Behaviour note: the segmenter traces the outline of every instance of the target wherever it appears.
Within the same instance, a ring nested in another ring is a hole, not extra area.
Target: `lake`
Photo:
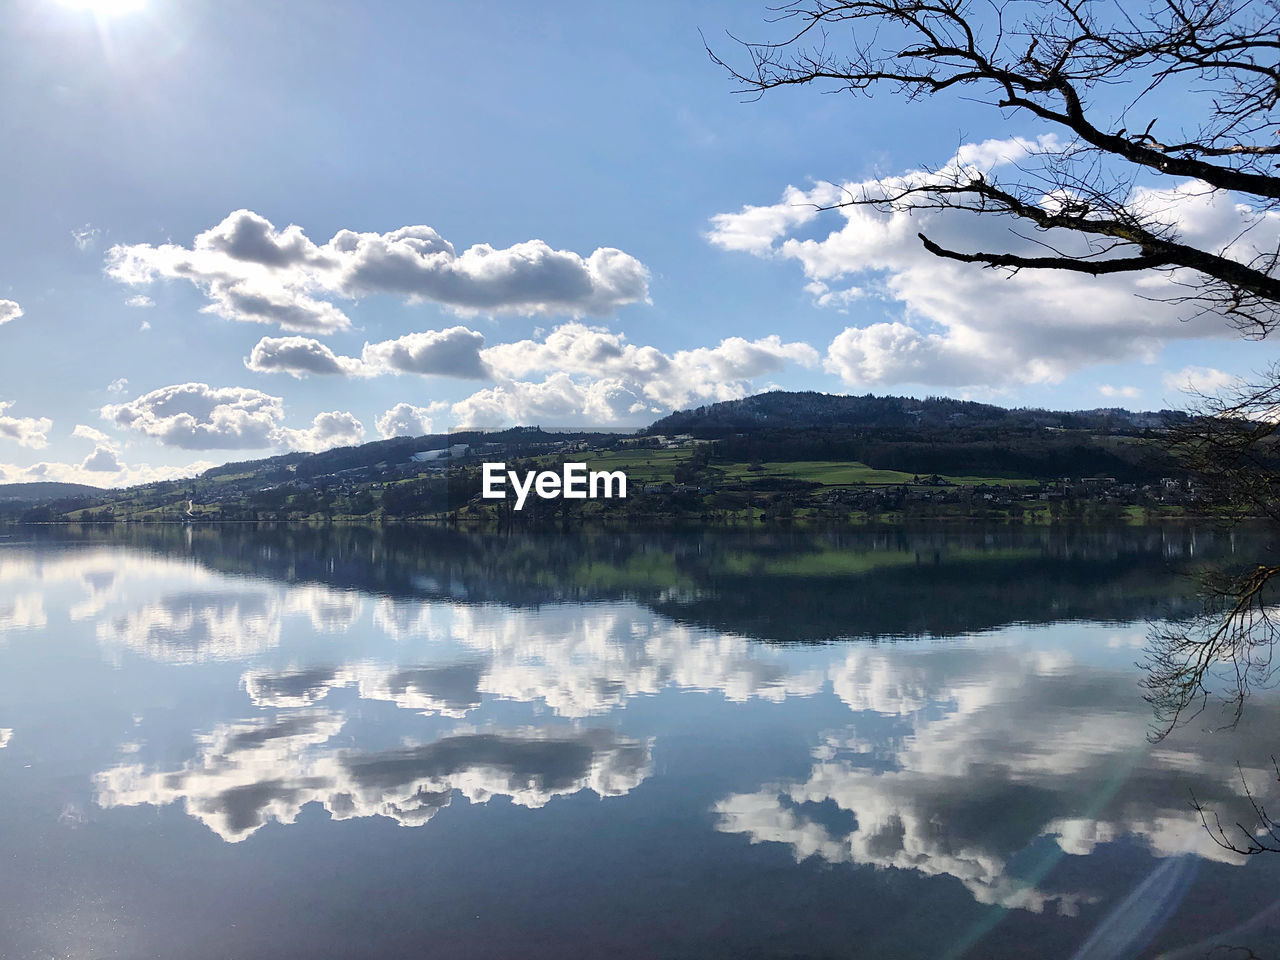
[[[1271,549],[1266,533],[1193,527],[944,531],[475,534],[415,526],[124,526],[7,528],[0,558],[0,957],[25,958],[742,958],[1201,958],[1226,945],[1278,956],[1280,855],[1244,857],[1215,844],[1192,805],[1192,796],[1227,822],[1253,823],[1245,788],[1274,797],[1280,699],[1259,692],[1234,730],[1207,714],[1153,745],[1139,667],[1151,623],[1195,613],[1197,569],[1248,562]]]

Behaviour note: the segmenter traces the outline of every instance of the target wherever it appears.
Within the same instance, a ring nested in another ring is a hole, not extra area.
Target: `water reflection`
[[[807,776],[728,796],[714,804],[718,829],[759,842],[785,843],[799,861],[812,856],[829,862],[863,864],[957,878],[978,902],[1038,911],[1051,907],[1071,915],[1096,896],[1089,890],[1055,891],[1010,868],[1010,860],[1048,838],[1063,855],[1087,856],[1101,845],[1123,840],[1158,858],[1187,854],[1239,865],[1245,860],[1213,843],[1189,804],[1190,791],[1209,804],[1240,814],[1245,810],[1240,774],[1258,786],[1270,780],[1266,762],[1280,715],[1274,702],[1264,705],[1232,742],[1233,754],[1222,753],[1222,736],[1191,729],[1151,750],[1143,739],[1150,719],[1128,673],[1092,668],[1068,656],[1015,649],[853,650],[833,672],[835,690],[852,709],[906,720],[891,738],[869,738],[858,724],[825,732],[815,743]],[[1238,770],[1236,751],[1264,763]]]
[[[7,601],[0,601],[0,640],[4,639],[8,633],[19,630],[43,627],[47,624],[47,617],[44,608],[42,594],[34,592],[18,595]]]
[[[249,670],[241,679],[255,706],[281,708],[311,705],[324,698],[332,690],[355,685],[361,699],[391,702],[402,708],[428,715],[437,715],[459,719],[481,704],[481,683],[488,671],[488,662],[479,660],[413,667],[389,667],[372,664],[359,664],[348,667],[321,667],[277,673]]]
[[[181,528],[168,524],[121,527],[47,528],[31,534],[45,550],[40,560],[27,560],[43,583],[62,575],[59,565],[100,562],[104,551],[83,548],[83,541],[130,547],[131,566],[196,563],[204,575],[220,573],[291,584],[297,609],[309,608],[318,629],[340,630],[358,619],[363,596],[530,607],[563,602],[636,601],[672,619],[728,633],[782,640],[955,634],[997,628],[1010,622],[1119,621],[1193,613],[1197,606],[1183,577],[1195,568],[1265,551],[1269,535],[1252,530],[1230,533],[1193,527],[1088,529],[1016,528],[834,533],[709,531],[644,533],[472,534],[429,527],[217,525]],[[15,578],[11,566],[0,556],[0,584]],[[385,616],[414,616],[413,608],[385,610]]]
[[[279,607],[264,593],[242,592],[179,592],[166,595],[127,614],[111,618],[99,624],[98,634],[104,645],[126,647],[157,660],[178,663],[197,663],[208,660],[240,659],[277,645],[280,637]]]
[[[121,764],[96,776],[95,801],[104,808],[182,803],[186,812],[228,842],[240,842],[269,822],[292,824],[307,803],[318,803],[336,820],[380,816],[410,827],[424,824],[450,803],[454,790],[475,804],[503,795],[519,806],[539,808],[555,797],[590,789],[602,797],[624,795],[650,773],[650,744],[621,738],[608,730],[559,731],[551,729],[461,733],[426,743],[375,752],[363,752],[336,745],[346,719],[334,712],[309,712],[221,725],[199,738],[197,756],[177,770],[149,771],[139,764]]]
[[[651,871],[621,886],[640,901],[670,876],[682,878],[674,907],[714,914],[732,883],[750,923],[792,923],[785,953],[823,955],[820,933],[835,922],[807,897],[821,886],[834,902],[872,904],[840,929],[849,936],[926,902],[963,927],[977,910],[996,906],[1047,939],[1043,955],[1069,957],[1106,933],[1109,915],[1187,945],[1208,934],[1204,923],[1124,906],[1137,886],[1171,902],[1190,886],[1204,899],[1267,868],[1215,846],[1190,803],[1191,793],[1231,822],[1252,813],[1244,785],[1267,789],[1280,700],[1259,696],[1240,729],[1221,734],[1190,726],[1153,748],[1134,663],[1146,638],[1144,618],[1192,611],[1191,562],[1234,563],[1265,542],[1195,530],[1016,531],[828,536],[568,535],[563,543],[399,531],[226,528],[177,537],[164,530],[75,531],[0,549],[0,784],[23,802],[0,807],[0,830],[17,866],[55,888],[119,836],[160,843],[173,861],[195,863],[190,882],[238,857],[301,859],[357,836],[370,847],[335,855],[355,877],[411,869],[403,848],[373,832],[380,821],[431,829],[396,835],[476,846],[501,826],[505,844],[462,871],[550,913],[572,877],[512,852],[538,837],[567,851],[590,829],[594,849],[562,870]],[[939,918],[937,937],[884,955],[938,956],[948,932]],[[55,828],[66,855],[56,861],[39,852]],[[644,955],[669,954],[657,933],[636,942]],[[424,886],[460,883],[457,864]],[[975,956],[1025,956],[990,944]],[[417,915],[384,906],[408,930]],[[140,856],[123,841],[112,865]],[[303,887],[351,880],[298,876]],[[0,883],[0,898],[26,896]],[[23,859],[26,833],[40,837]]]

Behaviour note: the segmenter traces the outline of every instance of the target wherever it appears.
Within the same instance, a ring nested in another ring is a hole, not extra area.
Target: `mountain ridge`
[[[677,411],[660,418],[641,431],[646,435],[757,428],[765,429],[843,427],[885,428],[925,426],[940,427],[955,423],[1074,429],[1158,429],[1188,420],[1188,414],[1177,410],[1131,411],[1117,406],[1070,411],[1057,411],[1040,408],[1007,408],[992,404],[935,396],[922,399],[904,396],[827,394],[813,391],[770,391],[750,396]]]

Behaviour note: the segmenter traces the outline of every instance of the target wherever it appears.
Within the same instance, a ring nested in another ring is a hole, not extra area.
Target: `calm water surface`
[[[1153,747],[1138,667],[1150,622],[1195,611],[1193,569],[1265,556],[1267,536],[1197,529],[855,534],[661,534],[469,535],[407,527],[10,528],[0,544],[0,958],[245,958],[452,957],[1055,958],[1204,957],[1223,944],[1280,957],[1279,856],[1242,858],[1212,843],[1190,803],[1193,794],[1227,820],[1251,823],[1243,782],[1265,795],[1274,788],[1280,700],[1258,695],[1235,731],[1198,721]]]

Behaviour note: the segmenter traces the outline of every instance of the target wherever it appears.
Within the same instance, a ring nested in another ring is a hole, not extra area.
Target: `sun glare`
[[[127,14],[139,11],[145,6],[146,0],[56,0],[59,4],[67,8],[91,12],[100,17],[109,17]]]

